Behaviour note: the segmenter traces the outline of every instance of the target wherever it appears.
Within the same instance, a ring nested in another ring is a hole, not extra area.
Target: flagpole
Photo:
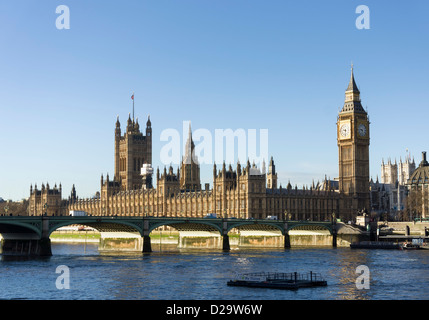
[[[134,99],[135,101],[134,91],[133,93],[133,124],[134,122]]]

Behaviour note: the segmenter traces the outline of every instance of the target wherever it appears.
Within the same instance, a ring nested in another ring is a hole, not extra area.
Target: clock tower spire
[[[360,92],[356,84],[354,77],[353,68],[353,63],[351,66],[351,76],[349,84],[346,90],[346,102],[353,101],[359,101],[360,103]]]
[[[346,219],[351,219],[355,217],[358,211],[365,209],[369,210],[370,205],[369,188],[369,145],[370,141],[369,136],[369,123],[367,112],[363,109],[360,98],[360,92],[356,84],[352,64],[350,81],[345,93],[345,101],[342,109],[338,116],[337,125],[337,142],[339,150],[339,190],[342,196],[342,202],[340,216]]]

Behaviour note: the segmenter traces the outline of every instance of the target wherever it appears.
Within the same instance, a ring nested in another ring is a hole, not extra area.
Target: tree
[[[3,215],[8,215],[12,214],[14,216],[21,215],[19,216],[24,216],[28,215],[28,210],[27,212],[28,206],[28,200],[21,200],[23,201],[15,202],[11,201],[3,202],[0,203],[0,214]]]
[[[407,204],[406,212],[409,219],[410,220],[414,219],[415,218],[420,218],[422,217],[423,209],[423,196],[421,187],[417,186],[413,186],[409,191],[407,196],[406,199],[406,206]]]

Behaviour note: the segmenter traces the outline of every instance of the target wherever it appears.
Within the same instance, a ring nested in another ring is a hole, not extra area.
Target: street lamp
[[[286,210],[285,210],[284,214],[284,218],[287,222],[288,221],[292,220],[292,214]]]

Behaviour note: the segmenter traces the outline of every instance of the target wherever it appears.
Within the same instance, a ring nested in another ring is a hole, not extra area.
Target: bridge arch
[[[21,234],[34,234],[39,238],[41,238],[42,234],[41,227],[38,222],[30,223],[18,221],[0,221],[0,234],[14,234],[12,233]]]
[[[288,224],[287,232],[291,231],[292,230],[299,230],[314,231],[318,231],[327,230],[332,236],[333,232],[332,225],[331,223],[319,223],[317,222],[299,221],[297,222]]]
[[[222,227],[220,222],[215,222],[207,220],[207,221],[203,220],[196,222],[192,222],[186,219],[180,220],[174,219],[176,220],[158,221],[154,222],[150,224],[149,229],[149,233],[159,227],[165,226],[169,226],[174,228],[179,231],[200,231],[217,232],[222,236]]]
[[[95,229],[100,232],[137,232],[143,235],[143,229],[141,225],[128,221],[124,221],[113,219],[110,221],[106,219],[96,219],[96,218],[88,220],[88,218],[81,219],[77,218],[74,218],[59,222],[57,222],[49,226],[48,235],[49,236],[55,231],[60,228],[66,226],[77,224],[91,227]]]
[[[231,229],[235,228],[239,230],[244,230],[249,231],[247,230],[264,231],[280,231],[283,236],[285,232],[285,230],[284,226],[280,223],[275,223],[267,221],[263,221],[255,220],[257,221],[248,220],[250,221],[245,221],[233,223],[228,223],[228,225],[227,232],[231,231]]]

